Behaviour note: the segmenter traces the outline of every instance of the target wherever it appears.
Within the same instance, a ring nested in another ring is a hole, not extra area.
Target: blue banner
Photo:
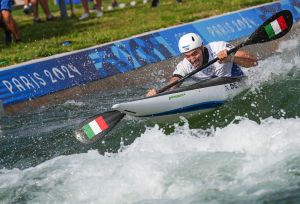
[[[268,18],[277,12],[284,9],[288,9],[292,11],[294,17],[294,21],[300,21],[300,0],[285,0],[254,8],[198,21],[180,26],[171,28],[158,32],[156,32],[94,48],[84,50],[79,52],[67,54],[63,56],[47,58],[42,61],[18,65],[12,68],[0,70],[0,99],[4,105],[12,104],[32,99],[41,96],[90,82],[137,69],[146,65],[166,60],[180,55],[177,45],[179,38],[184,34],[190,32],[196,32],[203,38],[205,44],[212,41],[230,41],[248,36]]]
[[[0,73],[0,95],[4,105],[10,104],[32,99],[36,97],[48,94],[95,80],[99,79],[99,76],[94,67],[89,61],[80,54],[76,54],[69,56],[60,58],[53,60],[53,59],[35,63],[22,66],[18,68],[3,70]]]
[[[88,54],[89,58],[98,72],[100,78],[104,78],[120,73],[124,73],[138,68],[143,66],[165,60],[174,56],[177,54],[171,47],[167,46],[165,39],[161,37],[159,33],[155,33],[148,35],[146,35],[128,40],[107,45],[94,50]]]

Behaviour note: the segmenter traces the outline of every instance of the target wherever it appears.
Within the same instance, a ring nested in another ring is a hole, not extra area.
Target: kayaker
[[[181,78],[210,61],[217,57],[220,59],[220,60],[199,72],[198,72],[191,77],[197,80],[209,79],[210,78],[227,76],[227,77],[243,75],[243,71],[241,70],[239,66],[243,67],[248,68],[255,66],[258,64],[257,58],[246,51],[239,50],[233,55],[227,55],[227,51],[234,47],[230,43],[222,41],[212,42],[204,46],[203,41],[199,35],[195,33],[189,33],[182,36],[179,40],[178,45],[180,52],[184,54],[185,58],[178,63],[169,82],[170,83],[177,80]],[[156,89],[151,89],[147,94],[147,96],[153,96],[157,93]],[[171,88],[175,88],[175,86]]]

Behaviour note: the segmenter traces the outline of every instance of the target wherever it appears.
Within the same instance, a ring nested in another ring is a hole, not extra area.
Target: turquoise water
[[[33,113],[1,118],[0,147],[0,203],[162,203],[300,203],[300,85],[300,40],[289,40],[281,43],[278,53],[260,62],[259,66],[248,71],[250,88],[216,110],[167,126],[161,125],[145,120],[134,120],[128,117],[124,118],[108,138],[94,145],[83,145],[74,138],[74,130],[81,121],[93,115],[110,109],[113,104],[139,97],[144,94],[149,87],[136,87],[125,90],[116,90],[91,96],[84,99],[72,100],[56,106],[41,108]]]

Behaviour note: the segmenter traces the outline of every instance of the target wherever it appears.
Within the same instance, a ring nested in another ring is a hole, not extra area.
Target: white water
[[[167,136],[157,127],[149,128],[128,147],[123,146],[118,154],[108,154],[104,156],[93,150],[86,153],[60,156],[42,163],[40,165],[22,170],[18,169],[0,169],[0,197],[1,203],[95,203],[99,204],[142,203],[181,203],[262,203],[266,201],[273,204],[276,199],[285,198],[284,202],[297,202],[295,198],[300,198],[300,122],[299,118],[280,119],[268,118],[258,124],[248,119],[238,118],[225,127],[212,130],[190,129],[186,121],[184,126],[175,127],[176,132]],[[277,50],[283,54],[273,56],[260,62],[259,66],[249,70],[251,93],[259,92],[260,87],[266,83],[278,83],[272,78],[281,77],[283,81],[289,80],[287,76],[293,68],[297,71],[292,73],[297,74],[300,62],[299,51],[299,40],[284,41]],[[86,105],[82,102],[68,101],[63,106],[68,107],[81,107]],[[43,130],[51,132],[59,127],[64,127],[63,123],[58,126],[51,126]],[[250,104],[253,109],[258,108],[255,100]],[[285,116],[284,109],[281,116]]]
[[[85,105],[85,103],[76,101],[74,100],[68,100],[62,105],[69,106],[76,106],[81,107]]]
[[[258,124],[247,119],[239,119],[222,129],[204,131],[189,129],[187,124],[176,128],[176,132],[168,136],[161,132],[157,127],[149,128],[129,146],[125,147],[117,154],[103,156],[94,150],[77,155],[61,156],[43,163],[37,166],[23,170],[16,169],[8,170],[0,169],[0,190],[5,197],[4,204],[16,199],[25,200],[30,203],[101,203],[105,204],[136,203],[189,203],[193,201],[197,203],[220,203],[240,200],[250,201],[267,194],[296,187],[292,180],[295,173],[300,173],[299,165],[300,153],[300,119],[277,119],[269,118]],[[297,169],[289,164],[294,159],[298,159]],[[235,195],[234,199],[231,195]]]
[[[252,87],[251,92],[255,89],[260,87],[264,83],[273,83],[274,76],[280,76],[285,79],[287,73],[294,69],[299,67],[300,61],[299,51],[300,45],[299,47],[300,42],[299,39],[292,39],[294,40],[289,40],[281,42],[275,54],[271,56],[264,60],[260,60],[258,66],[250,69],[243,69],[247,74],[249,78],[249,82],[251,87]]]

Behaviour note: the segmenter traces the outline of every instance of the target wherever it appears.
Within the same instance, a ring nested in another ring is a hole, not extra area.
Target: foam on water
[[[299,39],[290,40],[281,42],[277,51],[277,53],[264,60],[259,61],[259,65],[257,67],[249,69],[243,69],[249,77],[249,82],[253,90],[260,87],[264,82],[272,83],[274,82],[273,77],[282,75],[282,78],[285,78],[290,71],[294,69],[299,73],[298,67],[300,63],[299,43]]]
[[[178,126],[173,134],[167,136],[156,126],[148,129],[129,146],[123,147],[118,154],[112,154],[100,155],[95,149],[86,153],[67,156],[61,156],[25,170],[14,169],[10,170],[0,169],[0,190],[0,197],[5,197],[4,202],[23,201],[34,203],[181,203],[193,201],[202,202],[210,202],[217,201],[222,202],[239,201],[251,201],[287,189],[294,188],[299,180],[300,166],[299,162],[300,156],[300,133],[299,118],[291,119],[277,119],[269,118],[258,124],[250,120],[241,118],[236,120],[224,128],[210,129],[205,131],[198,129],[189,129],[187,123],[183,126]],[[293,163],[292,159],[298,159],[298,164]],[[233,199],[232,195],[236,195]]]
[[[67,106],[71,105],[75,106],[79,106],[80,107],[85,105],[86,104],[82,102],[78,102],[74,100],[67,100],[63,105]]]

